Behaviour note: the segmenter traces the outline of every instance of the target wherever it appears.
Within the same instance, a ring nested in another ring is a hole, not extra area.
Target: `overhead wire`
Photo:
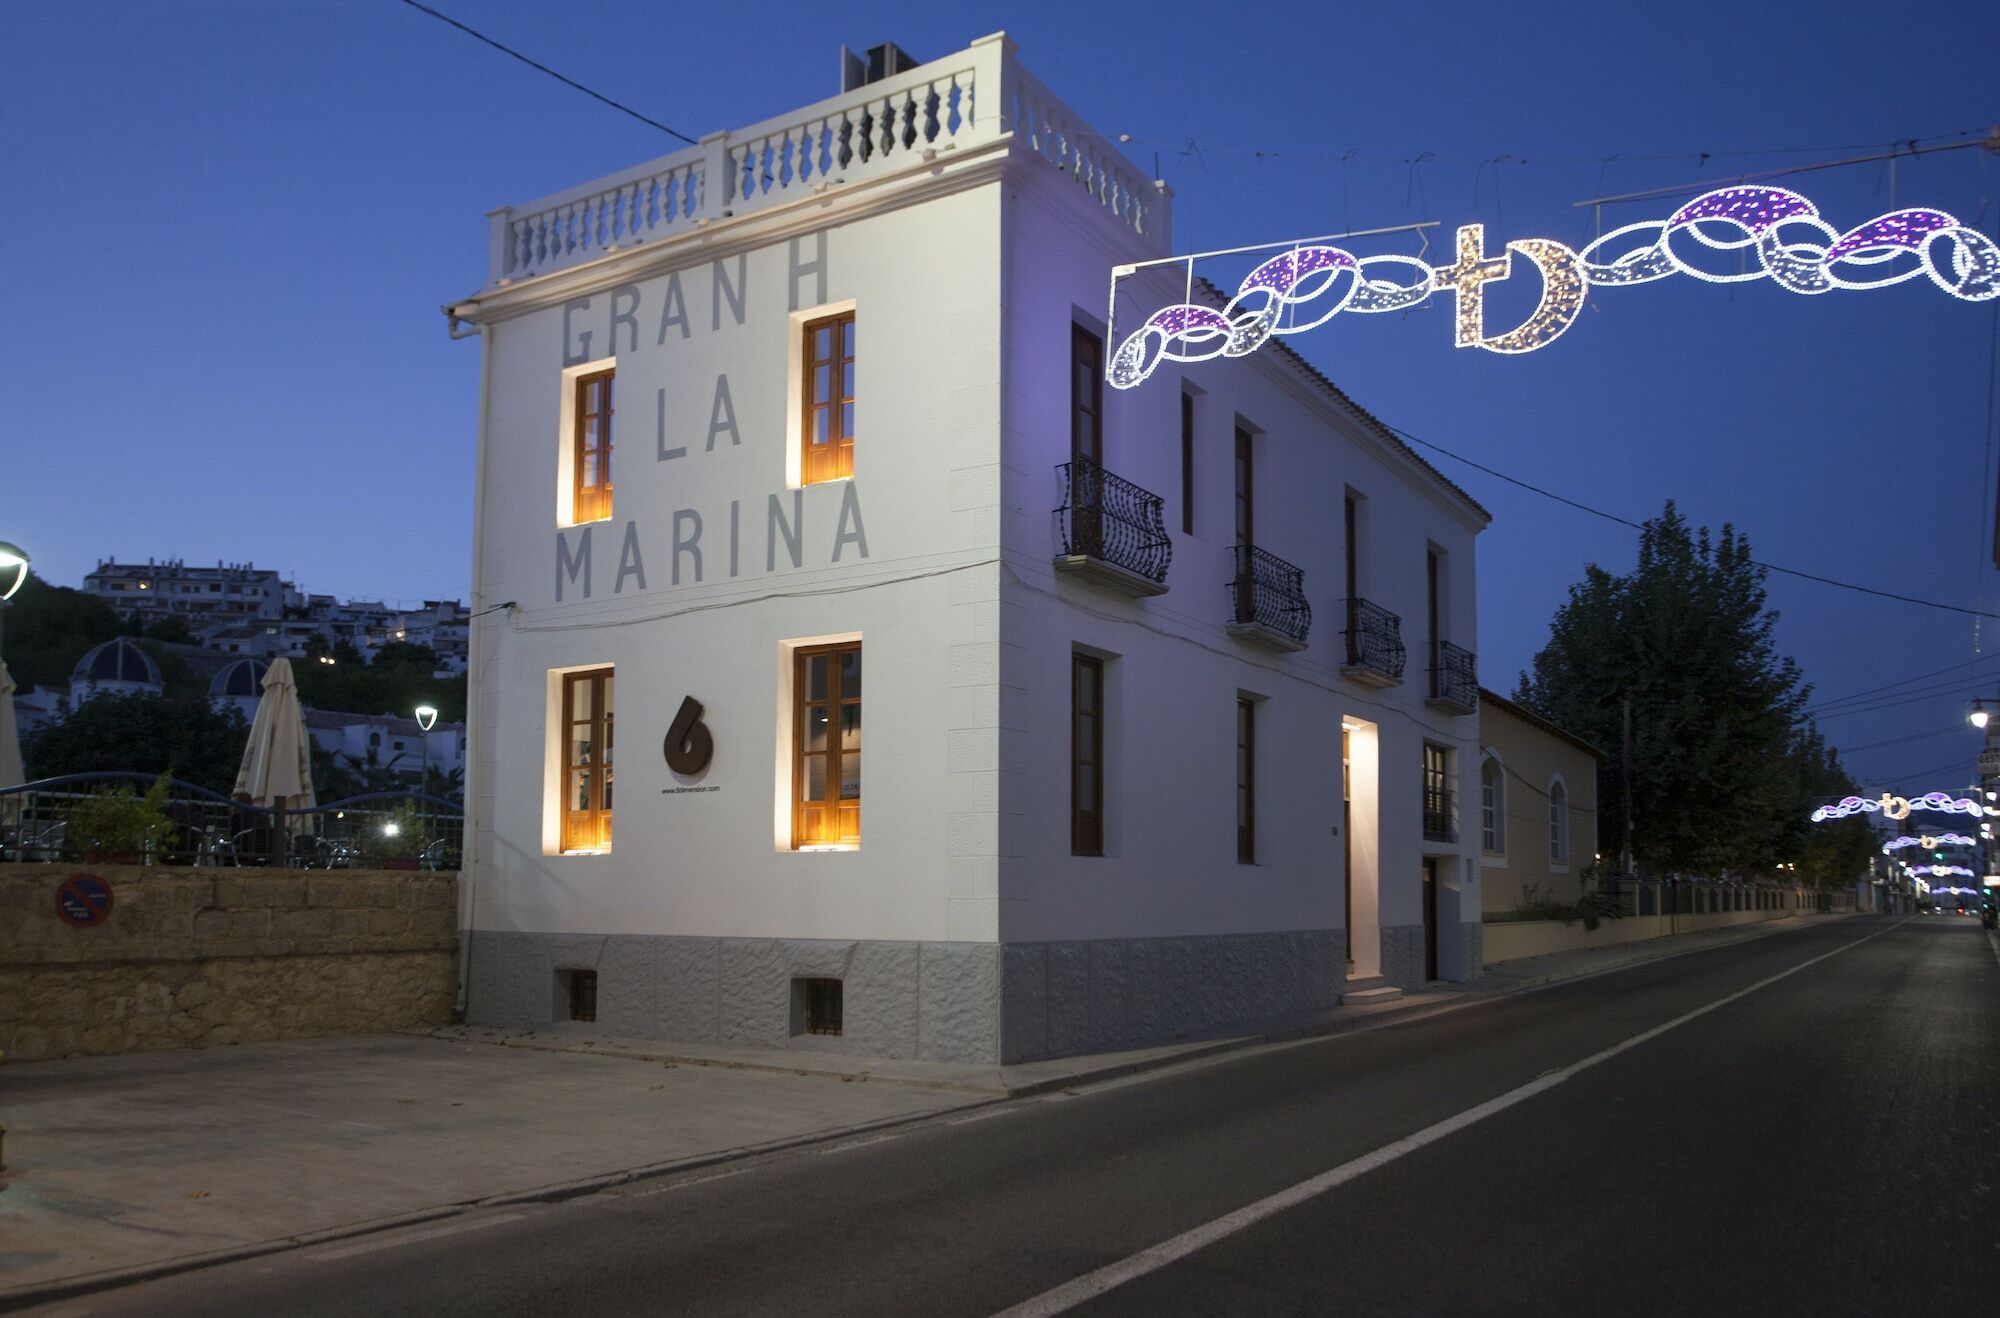
[[[1386,428],[1408,442],[1419,445],[1515,486],[1572,508],[1635,530],[1644,530],[1643,524],[1581,502],[1503,472],[1417,436],[1402,428],[1384,423]],[[1999,614],[1892,592],[1751,558],[1746,561],[1766,570],[1855,592],[1918,606],[1975,617],[2000,619]]]
[[[690,145],[699,145],[697,140],[577,81],[437,10],[414,0],[402,0],[403,4],[430,16],[608,106],[645,124],[668,134]]]

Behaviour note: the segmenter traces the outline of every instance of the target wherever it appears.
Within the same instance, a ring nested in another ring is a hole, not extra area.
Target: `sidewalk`
[[[9,1127],[0,1186],[0,1307],[456,1213],[491,1202],[560,1199],[629,1181],[1019,1097],[1068,1089],[1262,1044],[1350,1031],[1467,1007],[1544,985],[1850,916],[1787,920],[1496,965],[1468,984],[1148,1048],[1003,1067],[968,1067],[800,1051],[675,1044],[590,1034],[584,1025],[529,1031],[465,1029],[19,1064],[0,1068],[0,1119]]]

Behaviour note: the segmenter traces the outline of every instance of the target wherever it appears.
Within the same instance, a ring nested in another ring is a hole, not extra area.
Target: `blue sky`
[[[0,537],[26,545],[50,579],[74,584],[99,556],[255,559],[318,591],[409,599],[468,593],[477,348],[447,341],[438,307],[483,282],[486,208],[547,193],[679,145],[392,0],[83,1],[11,8],[0,22],[0,154],[9,188],[0,325]],[[2000,122],[1987,4],[1317,5],[1144,7],[1037,4],[711,6],[644,4],[437,0],[437,7],[690,135],[752,122],[835,91],[836,47],[894,40],[925,59],[1005,28],[1044,83],[1176,188],[1176,248],[1185,251],[1412,220],[1485,221],[1491,241],[1542,234],[1582,246],[1598,217],[1581,199],[1823,160]],[[1575,330],[1545,351],[1514,359],[1451,348],[1447,304],[1405,317],[1346,318],[1292,343],[1383,419],[1503,470],[1635,519],[1674,496],[1697,522],[1737,524],[1765,560],[2000,614],[1985,466],[1992,307],[1957,304],[1927,284],[1815,298],[1683,280],[1596,294]],[[1774,578],[1780,640],[1827,698],[1987,656],[1914,704],[1828,720],[1825,730],[1849,752],[1850,767],[1915,791],[1967,782],[1977,739],[1958,728],[1971,694],[2000,695],[2000,621],[1976,645],[1971,619]],[[1496,517],[1480,546],[1482,671],[1506,692],[1585,562],[1628,568],[1633,535],[1441,461]],[[1898,205],[1935,205],[1993,233],[2000,209],[2000,156],[1967,150],[1792,178],[1843,229]],[[1657,202],[1605,210],[1604,227],[1665,213]]]

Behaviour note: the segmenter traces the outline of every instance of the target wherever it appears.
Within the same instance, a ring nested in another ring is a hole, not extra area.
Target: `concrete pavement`
[[[758,1049],[676,1045],[595,1035],[582,1026],[511,1032],[469,1030],[29,1064],[0,1069],[0,1118],[9,1123],[9,1168],[0,1177],[0,1301],[54,1293],[49,1286],[67,1281],[80,1289],[463,1213],[474,1205],[567,1197],[805,1142],[824,1141],[1011,1097],[1051,1093],[1277,1042],[1382,1026],[1660,957],[1737,943],[1821,922],[1806,919],[1534,959],[1496,968],[1476,984],[1145,1049],[994,1069]]]

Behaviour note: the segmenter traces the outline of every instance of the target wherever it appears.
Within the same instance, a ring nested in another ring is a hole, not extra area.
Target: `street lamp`
[[[1990,712],[1985,708],[1982,701],[1975,701],[1973,710],[1968,714],[1968,722],[1977,729],[1986,729],[1991,717]]]
[[[421,746],[422,750],[421,761],[420,792],[427,791],[428,775],[428,734],[438,718],[438,709],[428,704],[422,704],[416,707],[414,714],[422,735]]]
[[[10,542],[0,541],[0,624],[4,624],[4,611],[6,604],[24,583],[27,576],[30,559],[26,552]]]

